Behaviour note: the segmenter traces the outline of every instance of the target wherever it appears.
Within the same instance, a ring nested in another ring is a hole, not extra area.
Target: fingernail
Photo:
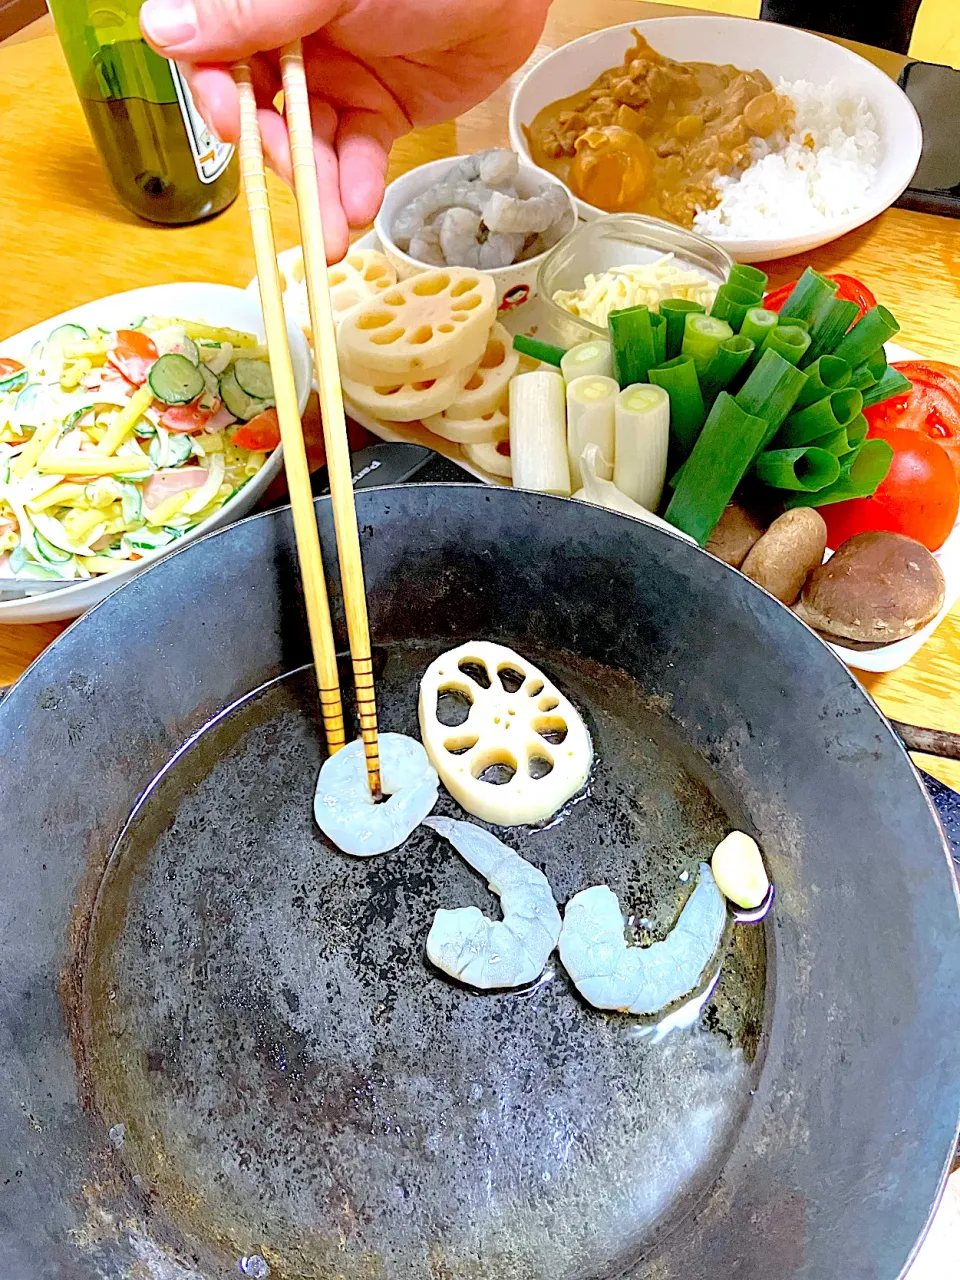
[[[152,42],[161,47],[179,46],[189,42],[197,35],[197,15],[195,5],[189,0],[147,0],[140,11],[141,24],[145,33]]]

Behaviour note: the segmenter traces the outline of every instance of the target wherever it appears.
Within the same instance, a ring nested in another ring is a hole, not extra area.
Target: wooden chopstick
[[[325,735],[330,755],[345,746],[345,732],[334,637],[293,368],[289,347],[258,121],[255,92],[249,67],[241,62],[232,69],[240,97],[241,129],[239,156],[254,245],[258,280],[287,480]]]
[[[378,729],[367,606],[348,439],[342,397],[333,314],[330,300],[310,107],[300,40],[296,41],[281,50],[281,71],[303,257],[304,275],[312,329],[314,357],[347,625],[355,681],[357,705],[369,784],[372,794],[379,799],[381,791]]]

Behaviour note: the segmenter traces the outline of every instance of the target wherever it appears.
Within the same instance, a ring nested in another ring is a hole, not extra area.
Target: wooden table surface
[[[0,49],[0,113],[5,127],[0,145],[0,339],[87,300],[139,286],[170,281],[212,281],[244,286],[256,274],[243,199],[211,223],[182,229],[156,228],[133,219],[114,199],[90,139],[55,39],[45,33]],[[960,222],[892,209],[867,226],[805,257],[768,264],[775,285],[796,276],[807,261],[821,270],[846,270],[871,282],[900,319],[904,344],[924,353],[960,363]],[[925,726],[960,731],[960,611],[958,607],[909,665],[890,675],[862,677],[866,687],[890,716]],[[392,175],[434,158],[507,143],[507,104],[517,78],[458,122],[413,134],[394,148]],[[535,58],[587,31],[620,22],[691,12],[627,0],[555,0],[548,26]],[[930,1236],[911,1272],[911,1280],[947,1280],[960,1254],[960,1186],[955,1178]],[[0,626],[0,685],[11,682],[62,629],[61,623],[36,626]],[[289,194],[274,182],[272,192],[279,248],[296,243],[296,218]],[[923,766],[960,789],[960,766],[923,759]],[[858,49],[894,76],[904,61],[887,53]]]
[[[133,287],[174,280],[215,281],[245,286],[255,271],[243,199],[212,222],[182,229],[154,227],[137,221],[117,204],[108,186],[54,37],[44,36],[0,49],[0,112],[5,126],[0,148],[0,258],[4,286],[0,294],[0,339],[84,301]],[[960,222],[893,209],[867,226],[804,258],[821,270],[845,270],[872,283],[901,321],[903,343],[928,355],[960,361]],[[954,692],[960,668],[960,608],[955,610],[909,665],[892,674],[862,677],[865,685],[891,717],[929,727],[960,731],[960,700]],[[506,142],[510,84],[458,122],[411,135],[394,148],[393,174],[430,159]],[[536,57],[590,29],[642,18],[687,11],[626,0],[557,0]],[[57,623],[37,626],[0,626],[0,684],[11,682],[62,628]],[[272,184],[278,244],[284,249],[296,242],[295,214],[288,192]],[[796,276],[805,263],[788,258],[768,266],[774,284]],[[960,765],[924,760],[924,767],[960,789]],[[894,75],[902,60],[875,51],[870,56]]]

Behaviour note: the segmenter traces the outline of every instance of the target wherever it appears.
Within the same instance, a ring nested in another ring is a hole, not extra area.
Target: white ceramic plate
[[[778,24],[720,16],[685,16],[648,20],[611,27],[580,38],[547,55],[524,76],[512,97],[509,120],[511,143],[524,159],[531,159],[523,129],[544,106],[589,86],[601,73],[621,62],[636,27],[657,51],[680,61],[705,61],[764,71],[775,85],[780,78],[824,84],[836,76],[848,90],[865,95],[877,116],[883,157],[867,202],[856,212],[813,229],[806,235],[751,239],[714,239],[735,258],[744,262],[762,261],[803,252],[834,240],[875,217],[892,204],[907,187],[919,161],[922,141],[919,117],[901,88],[878,68],[842,46],[812,34]],[[600,211],[581,201],[576,201],[582,217],[595,217]]]
[[[52,318],[0,342],[0,356],[25,361],[34,343],[60,324],[74,322],[89,328],[102,327],[108,329],[122,327],[135,317],[146,314],[192,320],[252,332],[263,338],[265,333],[258,296],[231,286],[201,283],[178,283],[142,288],[91,302]],[[152,563],[199,536],[222,527],[248,514],[279,472],[283,457],[278,447],[255,476],[221,510],[167,548],[145,554],[142,560],[111,573],[23,598],[0,601],[0,623],[36,623],[77,617]],[[311,386],[311,357],[305,338],[297,325],[287,324],[301,414],[306,406]]]
[[[944,574],[946,585],[944,606],[936,618],[911,637],[868,652],[855,651],[836,645],[830,646],[848,665],[863,671],[882,672],[895,670],[910,660],[944,619],[960,597],[960,519],[944,545],[935,555]],[[419,444],[431,448],[449,458],[484,483],[503,486],[509,482],[472,465],[463,456],[458,446],[440,439],[419,424],[387,424],[352,411],[351,416],[362,426],[384,441]],[[512,334],[535,331],[536,337],[563,345],[562,337],[551,330],[549,314],[536,297],[517,309],[500,314],[499,320]],[[891,343],[886,348],[890,362],[925,358],[903,347]],[[355,243],[357,248],[381,248],[375,233],[371,231]],[[301,250],[297,248],[278,255],[281,267],[288,270]],[[255,280],[247,289],[256,290]]]

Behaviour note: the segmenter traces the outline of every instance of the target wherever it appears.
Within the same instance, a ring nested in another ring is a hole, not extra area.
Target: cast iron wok
[[[588,883],[610,882],[653,935],[670,928],[698,862],[731,824],[757,834],[778,887],[774,910],[763,926],[732,926],[720,979],[669,1029],[600,1015],[581,1004],[558,963],[529,991],[480,997],[444,980],[425,962],[423,944],[434,909],[471,902],[495,912],[493,897],[433,833],[420,829],[401,852],[361,862],[336,853],[315,829],[309,807],[321,750],[288,512],[258,516],[184,549],[114,594],[55,642],[0,705],[0,1274],[7,1280],[211,1280],[241,1273],[295,1280],[714,1280],[897,1280],[940,1193],[957,1133],[960,916],[943,836],[902,745],[841,663],[791,615],[733,571],[668,535],[596,509],[508,490],[415,486],[358,493],[383,728],[415,731],[417,678],[435,652],[470,637],[499,638],[543,665],[583,709],[599,756],[587,795],[549,829],[511,832],[511,843],[546,871],[561,902]],[[335,562],[328,503],[319,503],[325,555]]]

